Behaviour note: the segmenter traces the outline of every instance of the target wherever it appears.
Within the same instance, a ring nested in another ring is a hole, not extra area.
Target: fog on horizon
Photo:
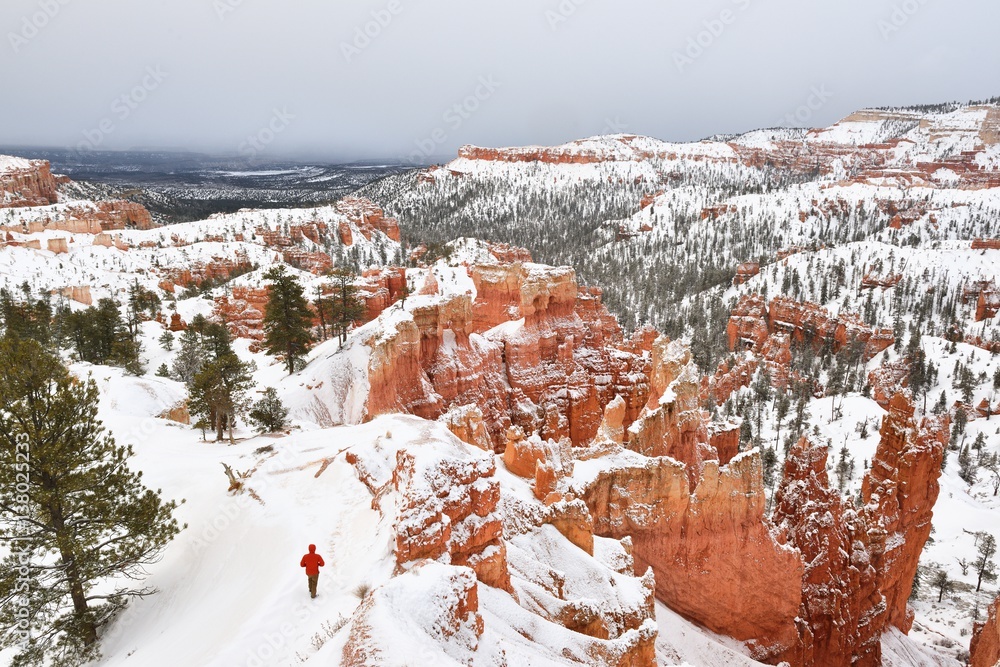
[[[779,125],[812,127],[829,125],[857,108],[989,98],[1000,94],[1000,42],[994,38],[1000,7],[985,0],[848,0],[805,3],[788,0],[716,0],[676,3],[648,0],[507,0],[499,2],[381,0],[335,4],[313,0],[100,0],[8,0],[0,6],[0,79],[5,101],[0,110],[0,145],[107,150],[154,148],[271,158],[424,160],[453,155],[461,144],[498,145],[554,144],[597,134],[627,132],[680,141]]]

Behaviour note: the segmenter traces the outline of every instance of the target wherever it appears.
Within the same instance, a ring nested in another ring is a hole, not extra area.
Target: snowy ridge
[[[29,169],[32,165],[32,161],[20,157],[5,155],[0,155],[0,173]]]

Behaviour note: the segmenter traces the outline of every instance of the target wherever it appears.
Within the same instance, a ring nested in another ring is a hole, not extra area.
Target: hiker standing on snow
[[[316,553],[316,546],[311,544],[308,548],[310,552],[303,556],[300,562],[300,566],[304,567],[308,580],[309,590],[312,598],[317,597],[317,587],[320,567],[325,566],[325,563],[322,557]]]

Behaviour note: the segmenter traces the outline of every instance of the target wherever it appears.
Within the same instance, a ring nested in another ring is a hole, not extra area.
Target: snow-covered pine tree
[[[342,343],[346,341],[348,332],[353,322],[363,317],[365,310],[364,304],[360,301],[357,288],[354,284],[357,275],[343,268],[338,268],[330,273],[334,292],[331,302],[331,320],[334,331]]]
[[[269,299],[265,309],[263,324],[265,335],[264,346],[269,354],[283,358],[289,374],[293,374],[299,361],[308,351],[314,342],[311,332],[313,314],[304,295],[304,289],[294,276],[287,273],[282,265],[277,265],[263,275],[269,282]]]
[[[248,415],[249,419],[260,431],[272,433],[283,430],[287,425],[288,410],[279,397],[276,388],[268,387],[265,391],[263,397],[254,404]]]
[[[118,445],[97,419],[98,391],[94,381],[79,382],[34,340],[0,340],[0,460],[0,537],[7,552],[0,573],[0,647],[21,647],[13,665],[78,664],[97,654],[98,630],[133,597],[148,595],[155,591],[138,583],[145,565],[157,560],[165,546],[180,530],[172,515],[176,505],[143,485],[140,474],[129,469],[132,447]]]

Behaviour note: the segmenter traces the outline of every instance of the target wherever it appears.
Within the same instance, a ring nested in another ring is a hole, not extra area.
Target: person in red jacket
[[[316,546],[311,544],[308,548],[310,552],[303,556],[300,562],[300,566],[304,568],[308,579],[309,590],[312,598],[315,598],[317,594],[317,587],[320,567],[325,566],[325,563],[322,557],[316,553]]]

